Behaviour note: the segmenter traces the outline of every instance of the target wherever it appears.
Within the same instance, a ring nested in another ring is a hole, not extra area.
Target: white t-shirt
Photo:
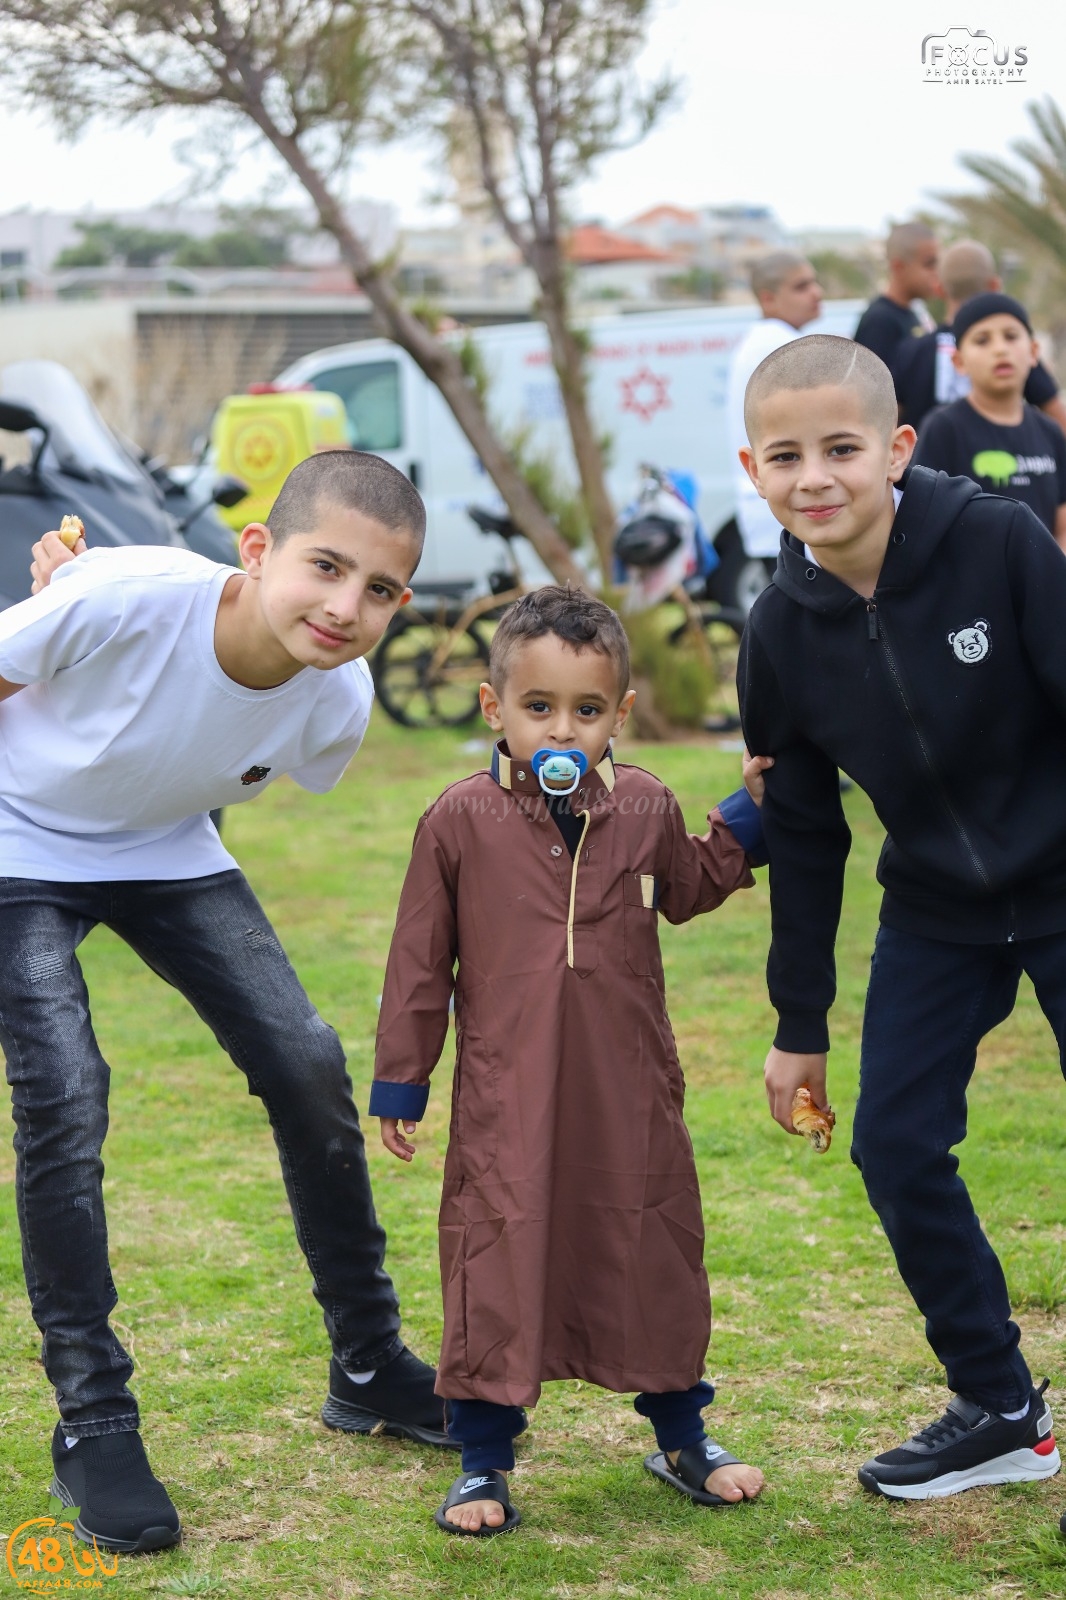
[[[774,350],[800,336],[800,330],[778,318],[764,318],[754,323],[733,354],[728,390],[727,417],[730,456],[733,472],[737,519],[746,552],[755,557],[776,557],[780,548],[781,527],[765,500],[761,498],[738,459],[737,452],[748,444],[744,420],[744,395],[748,381],[761,361]]]
[[[235,571],[185,551],[154,546],[93,550],[58,568],[46,590],[0,614],[0,677],[28,686],[0,704],[0,876],[67,882],[194,878],[236,867],[206,813],[253,798],[284,772],[315,793],[335,787],[363,739],[373,700],[372,676],[362,659],[328,671],[306,668],[285,684],[264,691],[244,687],[225,675],[214,652],[214,627],[222,590]]]

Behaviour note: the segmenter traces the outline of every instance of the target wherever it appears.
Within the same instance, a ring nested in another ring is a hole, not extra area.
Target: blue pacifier
[[[584,753],[576,749],[560,751],[540,748],[532,757],[531,765],[543,791],[550,796],[567,796],[575,791],[588,768],[588,761]]]

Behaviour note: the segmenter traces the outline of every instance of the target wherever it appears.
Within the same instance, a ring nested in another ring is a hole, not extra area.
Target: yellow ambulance
[[[210,445],[211,458],[218,474],[232,474],[247,483],[250,493],[233,508],[220,510],[220,516],[237,532],[250,522],[265,521],[284,479],[296,464],[319,451],[350,446],[346,409],[338,395],[323,391],[298,390],[258,392],[227,396],[221,403],[213,420]]]

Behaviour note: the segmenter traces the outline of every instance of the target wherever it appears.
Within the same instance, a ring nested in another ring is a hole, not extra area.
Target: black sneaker
[[[51,1492],[66,1505],[80,1508],[74,1526],[78,1538],[113,1552],[140,1553],[164,1548],[180,1542],[181,1530],[178,1514],[167,1492],[151,1471],[140,1435],[136,1432],[124,1432],[81,1439],[68,1449],[61,1421],[56,1427],[52,1443],[54,1470]]]
[[[1060,1470],[1060,1458],[1052,1431],[1052,1413],[1042,1397],[1049,1383],[1046,1379],[1039,1390],[1032,1390],[1026,1415],[1012,1422],[956,1394],[944,1414],[901,1446],[874,1458],[859,1469],[858,1478],[864,1489],[890,1497],[911,1500],[945,1497],[976,1486],[1039,1480],[1052,1476]]]
[[[445,1403],[434,1391],[435,1369],[419,1360],[410,1350],[403,1348],[399,1354],[378,1370],[369,1382],[357,1384],[350,1380],[334,1357],[330,1364],[329,1394],[321,1413],[323,1422],[331,1429],[362,1434],[378,1433],[453,1450],[462,1448],[447,1434]]]

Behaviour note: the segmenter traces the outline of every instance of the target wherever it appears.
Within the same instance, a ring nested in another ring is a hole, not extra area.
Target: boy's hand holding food
[[[68,514],[62,520],[60,529],[46,533],[32,548],[33,560],[31,566],[32,585],[31,593],[35,594],[47,587],[53,574],[57,568],[85,552],[87,548],[84,537],[84,527],[80,518]]]
[[[825,1053],[799,1053],[782,1051],[775,1046],[771,1048],[766,1059],[764,1077],[767,1096],[772,1116],[788,1133],[795,1134],[799,1132],[793,1121],[793,1111],[797,1091],[802,1088],[808,1088],[812,1105],[825,1113],[829,1112],[826,1085],[827,1057]]]

